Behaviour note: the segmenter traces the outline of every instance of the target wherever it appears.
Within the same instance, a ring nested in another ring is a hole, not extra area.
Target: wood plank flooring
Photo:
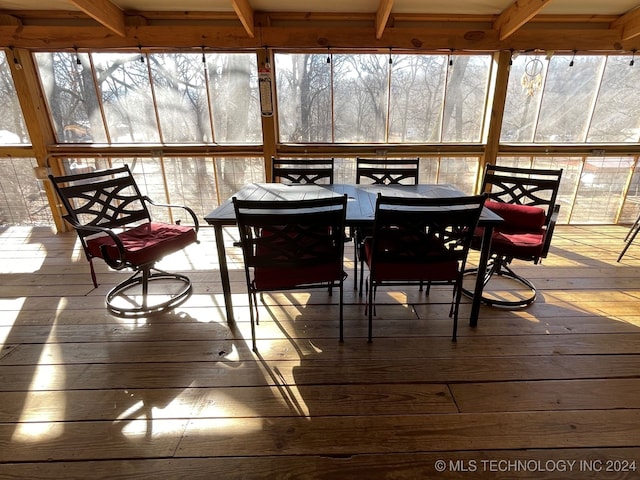
[[[126,273],[110,271],[97,261],[99,288],[92,287],[88,267],[73,233],[54,235],[49,228],[5,227],[0,232],[0,479],[421,479],[436,478],[627,479],[640,478],[640,242],[631,247],[621,263],[615,262],[628,228],[621,226],[558,226],[549,257],[541,265],[513,264],[539,287],[539,297],[531,307],[512,311],[482,306],[478,328],[468,327],[469,300],[463,300],[457,343],[451,342],[450,287],[433,286],[429,296],[410,287],[379,291],[373,343],[368,344],[364,300],[353,289],[352,277],[346,279],[345,343],[338,343],[337,296],[329,297],[326,290],[266,294],[258,328],[258,355],[251,352],[248,310],[239,250],[230,246],[236,233],[228,229],[229,256],[236,324],[226,324],[213,233],[206,226],[201,232],[201,243],[163,260],[162,268],[183,271],[194,280],[194,296],[173,312],[131,321],[112,316],[104,309],[104,294]],[[346,271],[352,275],[352,246],[348,245]]]

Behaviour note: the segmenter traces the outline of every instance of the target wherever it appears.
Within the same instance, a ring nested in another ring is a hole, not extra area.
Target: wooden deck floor
[[[363,302],[347,283],[344,345],[337,342],[337,301],[322,290],[267,296],[258,331],[258,356],[251,351],[247,301],[238,261],[230,261],[237,323],[230,327],[223,318],[221,292],[212,231],[204,229],[201,243],[163,260],[163,267],[187,272],[195,282],[195,294],[174,312],[134,321],[112,317],[104,309],[104,294],[123,274],[99,266],[99,289],[92,289],[87,265],[72,234],[53,235],[48,228],[3,228],[0,233],[0,479],[403,479],[458,478],[606,479],[639,478],[640,461],[640,243],[631,247],[621,264],[615,261],[627,228],[620,226],[559,226],[549,256],[542,266],[522,265],[519,269],[539,286],[539,299],[526,310],[511,311],[482,307],[478,328],[468,327],[469,300],[462,305],[458,343],[450,342],[449,289],[434,287],[428,298],[411,289],[380,292],[373,344],[367,344]]]

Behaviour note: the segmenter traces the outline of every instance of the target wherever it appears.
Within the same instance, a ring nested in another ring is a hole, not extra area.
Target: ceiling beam
[[[255,38],[254,15],[254,11],[248,2],[248,0],[232,0],[232,5],[241,22],[250,38]]]
[[[376,39],[381,39],[383,35],[388,19],[390,15],[394,0],[381,0],[376,14]]]
[[[125,16],[123,11],[117,6],[108,0],[71,0],[72,3],[92,18],[118,35],[122,37],[126,37],[125,20]]]
[[[620,17],[619,19],[612,23],[611,27],[613,28],[622,27],[622,40],[629,40],[640,35],[640,7],[636,7]]]
[[[7,26],[14,26],[18,27],[22,26],[22,22],[19,18],[12,15],[6,14],[0,14],[0,25]]]
[[[562,24],[532,29],[521,29],[504,41],[499,40],[497,31],[488,24],[486,30],[469,30],[466,25],[442,24],[440,28],[407,27],[386,29],[384,39],[376,40],[373,31],[373,13],[371,22],[361,26],[330,25],[310,28],[304,24],[294,26],[262,26],[260,38],[250,38],[240,23],[235,26],[211,23],[197,25],[177,22],[170,25],[165,23],[129,26],[127,37],[120,37],[101,27],[81,24],[77,26],[57,25],[26,24],[21,27],[0,25],[0,46],[10,46],[37,49],[65,48],[98,49],[129,48],[136,49],[142,44],[145,48],[193,48],[204,43],[208,48],[241,49],[262,48],[266,45],[276,48],[305,48],[326,49],[329,45],[347,49],[375,49],[387,53],[390,46],[396,51],[430,51],[455,50],[492,52],[512,49],[518,51],[536,49],[572,52],[573,50],[592,51],[628,52],[634,49],[640,50],[640,37],[623,43],[620,39],[620,30],[585,26],[581,28],[566,29]]]
[[[494,23],[493,28],[499,31],[499,39],[504,40],[515,32],[541,11],[544,6],[552,0],[516,0],[501,13]]]

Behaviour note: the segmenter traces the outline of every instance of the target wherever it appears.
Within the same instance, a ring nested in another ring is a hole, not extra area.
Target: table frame
[[[267,183],[256,183],[243,186],[234,196],[241,199],[258,200],[298,200],[348,194],[346,218],[346,226],[350,227],[372,225],[374,220],[376,200],[378,193],[391,196],[418,197],[452,197],[465,196],[464,192],[449,184],[384,185],[332,184],[324,185]],[[203,218],[214,228],[226,314],[228,323],[234,322],[231,288],[224,241],[224,227],[236,225],[235,213],[231,197]],[[486,271],[490,253],[491,238],[494,226],[502,222],[502,218],[485,208],[478,224],[484,228],[478,268],[479,273]],[[478,274],[473,294],[470,318],[470,327],[476,327],[477,325],[484,283],[483,275]]]

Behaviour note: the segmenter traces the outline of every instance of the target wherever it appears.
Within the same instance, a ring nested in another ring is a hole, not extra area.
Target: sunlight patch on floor
[[[55,386],[50,383],[55,378],[57,383],[64,380],[64,369],[61,365],[63,360],[59,346],[55,343],[50,343],[47,348],[42,351],[41,356],[33,376],[23,407],[21,415],[12,439],[13,441],[27,443],[40,442],[54,439],[62,435],[64,430],[64,424],[59,422],[52,422],[51,420],[65,417],[66,402],[64,392],[55,390]],[[40,390],[48,390],[46,407],[40,408],[39,396],[32,393]],[[51,366],[63,372],[57,372],[55,376],[51,374]],[[49,338],[49,342],[56,342],[53,331]],[[48,365],[44,368],[40,367],[44,363]]]
[[[16,298],[0,298],[0,309],[2,312],[2,317],[0,320],[0,325],[10,327],[14,325],[20,314],[26,300],[26,297],[20,297]],[[4,342],[6,339],[6,335],[0,334],[0,342]],[[10,328],[6,333],[10,332]]]

